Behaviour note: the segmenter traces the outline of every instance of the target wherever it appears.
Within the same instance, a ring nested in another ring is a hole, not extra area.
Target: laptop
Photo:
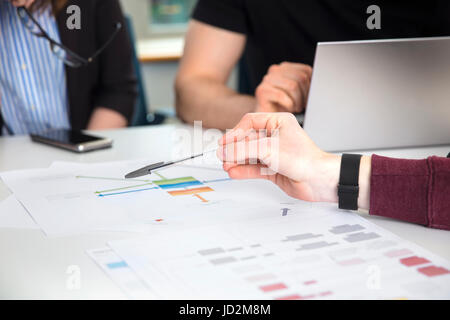
[[[327,151],[343,151],[413,147],[450,144],[450,37],[424,38],[366,41],[337,42],[319,43],[317,48],[310,92],[304,122],[304,129],[319,147]]]

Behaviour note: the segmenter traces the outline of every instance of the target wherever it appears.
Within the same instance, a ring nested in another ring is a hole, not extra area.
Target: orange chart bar
[[[209,187],[199,187],[201,188],[196,188],[183,190],[169,191],[168,193],[173,196],[192,195],[200,193],[209,192],[215,191]]]
[[[207,202],[209,201],[207,200],[199,195],[200,194],[194,194],[194,196],[201,200],[201,201],[206,203]]]

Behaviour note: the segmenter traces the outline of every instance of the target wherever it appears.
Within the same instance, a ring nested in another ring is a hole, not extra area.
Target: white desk
[[[78,236],[58,238],[48,238],[40,231],[0,229],[0,299],[35,299],[39,298],[80,299],[121,299],[126,298],[120,290],[84,252],[88,249],[103,247],[107,241],[137,236],[136,234],[124,233],[91,233]],[[113,138],[115,142],[113,149],[79,155],[33,143],[26,137],[0,138],[0,171],[30,168],[47,167],[54,161],[102,162],[107,161],[148,158],[150,162],[170,157],[173,134],[180,125],[168,125],[158,127],[129,129],[102,132],[101,135]],[[429,250],[450,260],[450,232],[425,228],[421,226],[364,215],[372,222],[391,231],[404,238],[416,243]],[[425,158],[430,155],[446,156],[450,150],[450,146],[427,148],[375,151],[381,155],[408,158]],[[68,290],[66,284],[68,277],[67,268],[72,265],[78,265],[81,271],[81,288],[77,290]],[[0,181],[0,201],[10,193]]]

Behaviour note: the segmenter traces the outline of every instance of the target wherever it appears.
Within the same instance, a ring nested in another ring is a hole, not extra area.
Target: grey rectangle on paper
[[[301,247],[296,250],[306,250],[317,249],[325,247],[332,246],[338,244],[337,242],[331,243],[329,243],[325,241],[319,241],[321,242],[310,243],[302,245]]]
[[[299,248],[296,250],[306,250],[317,249],[333,246],[339,243],[336,242],[334,242],[330,243],[325,241],[318,241],[320,242],[307,243],[303,245]]]
[[[345,224],[345,225],[336,226],[329,230],[331,233],[336,234],[340,234],[358,231],[365,229],[364,227],[358,224],[352,225]]]
[[[198,251],[199,254],[203,256],[217,254],[226,252],[225,251],[225,250],[221,248],[210,248],[212,249],[207,249]]]
[[[317,235],[310,233],[304,233],[306,234],[301,234],[289,236],[287,236],[285,241],[295,241],[309,239],[320,237],[323,235]]]
[[[249,257],[244,257],[240,259],[242,260],[249,260],[254,259],[257,257],[255,256],[247,256]]]
[[[236,262],[237,260],[236,258],[232,257],[225,257],[223,258],[219,258],[210,260],[211,263],[215,265],[225,264],[227,263]]]
[[[352,242],[350,243],[356,242],[369,240],[381,237],[377,234],[372,232],[368,233],[361,232],[359,233],[351,234],[344,238],[347,242]]]
[[[230,252],[243,250],[243,247],[234,247],[236,248],[231,248],[226,251]]]

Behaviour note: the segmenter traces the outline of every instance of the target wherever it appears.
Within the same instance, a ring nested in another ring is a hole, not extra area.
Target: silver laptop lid
[[[349,42],[319,43],[316,54],[312,83],[305,118],[304,128],[319,147],[329,151],[340,151],[450,144],[450,37],[443,38],[430,38]]]

